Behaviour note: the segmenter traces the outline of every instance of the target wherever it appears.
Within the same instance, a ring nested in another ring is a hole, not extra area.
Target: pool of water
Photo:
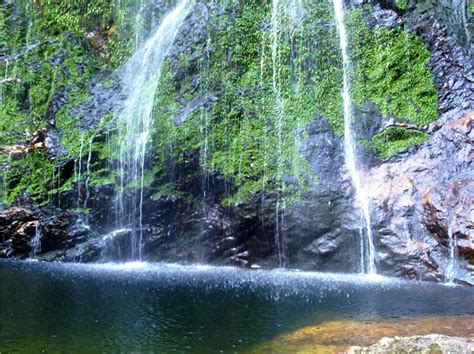
[[[215,353],[265,351],[266,344],[307,328],[317,328],[319,332],[327,324],[340,329],[355,323],[390,323],[394,321],[399,324],[422,318],[448,318],[454,322],[446,327],[469,336],[474,325],[474,288],[355,275],[331,274],[278,270],[243,270],[229,267],[191,266],[140,263],[87,265],[81,264],[0,261],[0,351],[49,352],[184,352]],[[341,333],[338,345],[358,344],[357,340]],[[323,341],[324,336],[311,336],[303,334],[314,341]],[[443,321],[435,322],[429,331],[438,329]],[[455,328],[459,317],[459,328]]]

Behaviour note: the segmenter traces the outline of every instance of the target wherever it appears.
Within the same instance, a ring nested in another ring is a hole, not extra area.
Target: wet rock
[[[13,207],[5,210],[0,211],[0,227],[8,226],[15,222],[24,222],[36,220],[32,211],[24,208],[18,207]]]
[[[104,236],[100,245],[102,257],[104,260],[113,261],[117,261],[134,260],[133,250],[134,252],[134,247],[137,248],[138,244],[134,238],[134,237],[138,238],[141,235],[134,234],[132,230],[127,229],[123,229],[114,231]]]
[[[97,128],[100,122],[101,118],[112,112],[123,104],[123,101],[120,96],[121,90],[120,79],[112,75],[109,79],[111,85],[105,85],[97,81],[92,82],[90,86],[90,98],[85,102],[71,108],[70,115],[79,117],[78,122],[80,130],[86,131],[92,128]]]
[[[317,117],[312,124],[308,125],[305,129],[306,138],[301,142],[301,152],[310,164],[310,173],[307,177],[307,182],[311,187],[311,191],[303,195],[299,201],[287,207],[281,217],[281,235],[287,266],[296,268],[335,271],[357,272],[360,268],[360,252],[354,252],[354,248],[360,249],[359,225],[360,215],[354,206],[353,191],[347,172],[344,167],[344,159],[342,142],[335,135],[325,119],[321,117]],[[269,218],[275,219],[275,204],[267,212]],[[311,177],[317,175],[317,181]]]
[[[384,9],[379,8],[381,7],[376,7],[372,14],[375,20],[376,26],[381,26],[389,28],[393,28],[401,25],[402,24],[402,20],[397,14],[395,11]]]
[[[363,176],[368,194],[372,201],[373,218],[375,229],[375,245],[378,252],[379,269],[386,274],[433,280],[443,280],[446,273],[448,255],[446,246],[448,227],[452,225],[453,233],[460,237],[462,247],[466,247],[467,240],[472,240],[472,217],[470,217],[471,204],[474,199],[472,184],[474,173],[472,167],[472,144],[473,138],[472,127],[474,116],[474,111],[461,118],[444,123],[439,122],[430,139],[415,152],[409,155],[400,155],[390,162],[368,169]],[[460,249],[460,265],[459,280],[474,283],[468,267],[471,261],[469,248]]]
[[[446,185],[438,186],[430,190],[422,199],[424,215],[424,222],[428,230],[437,237],[438,241],[447,248],[449,244],[449,238],[452,237],[456,240],[458,247],[457,253],[469,263],[474,265],[474,220],[471,214],[473,207],[472,195],[474,197],[474,179],[457,181]]]
[[[207,27],[209,20],[209,10],[208,6],[212,6],[199,1],[194,7],[193,10],[182,25],[181,27],[180,34],[177,38],[170,54],[173,56],[179,53],[189,52],[189,48],[191,48],[198,43],[203,43],[206,39],[208,31]],[[197,52],[194,53],[195,59],[202,57],[203,53]]]
[[[189,116],[198,109],[202,107],[205,107],[209,105],[209,103],[217,101],[219,99],[214,94],[210,94],[202,97],[196,97],[189,101],[187,103],[185,106],[174,119],[176,124],[180,124],[184,123]]]
[[[45,120],[47,121],[50,126],[55,126],[55,119],[56,115],[62,107],[68,103],[69,99],[69,93],[71,89],[61,86],[55,90],[52,96],[45,116]]]
[[[0,212],[0,254],[5,257],[28,258],[31,254],[31,243],[36,233],[38,227],[41,231],[41,248],[39,256],[52,252],[66,250],[90,238],[92,234],[89,228],[82,224],[78,223],[75,216],[70,213],[58,212],[54,210],[42,210],[38,208],[34,211],[30,209],[14,207]]]
[[[27,256],[30,250],[29,242],[35,232],[35,228],[38,221],[32,211],[25,208],[14,207],[0,212],[0,257]]]
[[[474,87],[470,79],[474,75],[473,58],[470,46],[457,38],[456,34],[459,33],[446,18],[445,14],[452,12],[452,8],[446,8],[440,9],[433,7],[426,9],[417,7],[415,11],[404,15],[404,21],[409,29],[420,35],[425,44],[432,53],[429,64],[435,79],[435,85],[439,93],[439,111],[442,115],[441,120],[454,119],[474,109],[474,98],[472,94]]]
[[[63,249],[48,253],[41,258],[49,261],[78,262],[89,263],[96,262],[100,261],[102,256],[103,248],[103,243],[100,238],[96,237],[85,242],[77,245],[71,249]]]
[[[56,129],[51,129],[47,130],[46,136],[44,140],[44,144],[48,155],[52,160],[67,156],[67,152],[63,146],[62,147],[60,135]]]

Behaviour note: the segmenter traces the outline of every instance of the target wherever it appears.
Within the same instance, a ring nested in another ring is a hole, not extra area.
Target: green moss
[[[200,167],[205,173],[218,174],[227,180],[230,188],[228,204],[247,200],[255,193],[263,189],[284,195],[284,203],[296,200],[317,178],[300,152],[301,142],[306,138],[304,126],[324,116],[338,136],[343,133],[342,89],[342,64],[331,4],[324,1],[304,0],[305,17],[294,18],[287,2],[282,2],[279,12],[280,25],[275,65],[272,60],[271,3],[251,0],[226,2],[227,9],[210,16],[208,42],[195,44],[178,57],[165,61],[156,95],[153,140],[149,145],[154,164],[147,173],[146,184],[153,186],[158,179],[164,185],[173,184],[173,172],[168,170],[171,164],[186,164],[191,157],[200,154]],[[106,145],[103,134],[114,118],[113,114],[103,117],[98,127],[85,132],[78,128],[78,117],[74,116],[72,108],[89,99],[88,81],[98,76],[107,87],[114,83],[101,69],[118,67],[133,50],[135,26],[146,27],[153,21],[146,17],[140,24],[127,14],[137,1],[27,1],[0,8],[1,21],[9,25],[0,29],[0,43],[10,51],[1,55],[18,55],[34,40],[41,44],[8,65],[0,63],[0,69],[21,79],[22,83],[3,86],[0,107],[0,144],[5,145],[27,140],[27,136],[49,123],[45,118],[53,93],[67,87],[69,99],[56,115],[54,124],[61,133],[61,141],[68,154],[64,159],[77,160],[82,147],[84,157],[92,139],[91,152],[94,157],[90,173],[81,175],[95,186],[113,182],[116,177],[105,161],[114,157],[120,143],[115,137]],[[418,37],[400,28],[369,30],[363,22],[361,10],[349,11],[347,24],[353,49],[350,53],[353,65],[352,84],[354,103],[360,106],[370,100],[379,106],[383,115],[424,125],[436,118],[437,96],[427,65],[429,54]],[[53,182],[54,165],[43,152],[34,157],[34,162],[26,158],[15,163],[9,178],[12,189],[10,199],[24,188],[40,199],[46,199],[48,190],[59,193],[73,187],[74,180]],[[404,148],[420,143],[425,135],[387,131],[365,143],[385,158]],[[219,99],[193,110],[182,123],[175,121],[185,103],[210,94]],[[47,183],[21,176],[30,166],[38,166],[48,178]],[[398,0],[397,5],[401,10],[408,5],[408,0]],[[200,87],[195,87],[194,75],[199,71]],[[156,193],[175,192],[175,188],[164,188]],[[273,86],[274,73],[278,94]],[[139,185],[132,183],[128,187],[133,188]]]
[[[387,159],[399,152],[423,143],[429,139],[429,135],[423,132],[415,130],[411,130],[400,127],[389,127],[381,133],[374,136],[371,141],[365,141],[361,143],[370,148],[383,159]]]
[[[184,191],[182,191],[176,188],[176,186],[172,183],[164,183],[159,186],[159,187],[157,191],[152,195],[152,198],[157,200],[158,199],[164,196],[167,197],[182,198],[189,202],[189,203],[193,203],[194,201],[193,196],[188,193]]]
[[[20,192],[26,191],[28,195],[41,204],[46,204],[49,200],[49,191],[53,189],[56,182],[55,177],[56,167],[47,158],[44,152],[36,149],[34,152],[26,154],[23,159],[11,161],[11,166],[7,178],[7,182],[12,185],[15,185],[13,189],[9,190],[7,201],[11,204]]]
[[[61,135],[61,141],[68,154],[61,159],[76,159],[79,153],[81,140],[88,141],[102,129],[104,125],[86,132],[81,132],[77,125],[78,118],[70,114],[71,108],[87,100],[89,96],[88,82],[102,72],[101,68],[115,68],[133,51],[133,36],[136,20],[125,15],[131,7],[137,6],[137,0],[128,0],[117,2],[106,0],[93,1],[77,0],[58,1],[54,0],[40,1],[27,0],[10,3],[0,7],[0,56],[10,57],[11,61],[0,61],[0,71],[7,77],[19,78],[20,82],[0,86],[0,146],[12,145],[26,142],[37,130],[52,124],[57,128]],[[72,181],[58,181],[59,185],[53,187],[50,180],[44,181],[34,175],[27,177],[21,175],[35,165],[41,173],[54,168],[54,164],[63,162],[59,159],[53,163],[40,148],[35,154],[29,154],[13,163],[14,167],[8,173],[9,201],[13,200],[20,191],[27,190],[34,199],[44,202],[48,193],[60,193],[73,187]],[[53,95],[59,89],[68,89],[68,103],[58,111],[53,122],[47,115]],[[91,183],[99,184],[110,177],[102,171],[98,173],[91,173],[91,179],[99,178]],[[105,148],[104,144],[94,143],[92,152],[103,159]],[[100,169],[103,164],[99,161],[92,167]]]
[[[254,193],[263,189],[284,192],[307,188],[309,180],[316,181],[317,177],[312,175],[308,164],[299,151],[301,140],[305,138],[301,128],[324,114],[338,133],[342,133],[341,97],[340,92],[342,81],[340,70],[341,64],[337,42],[336,30],[326,22],[331,16],[331,6],[324,2],[305,1],[306,13],[304,19],[292,19],[285,3],[280,10],[281,29],[278,34],[276,73],[281,99],[279,104],[273,88],[273,68],[270,30],[263,25],[270,22],[271,3],[263,4],[259,1],[247,1],[233,19],[235,5],[231,4],[223,14],[212,16],[209,26],[210,37],[206,46],[212,49],[196,62],[188,53],[179,55],[177,65],[166,64],[163,69],[156,102],[157,121],[155,125],[154,150],[157,165],[164,169],[171,155],[178,162],[187,160],[190,151],[198,151],[201,155],[201,168],[210,173],[218,173],[230,182],[231,192],[225,203],[235,203],[246,200]],[[173,122],[179,111],[178,98],[190,101],[195,98],[203,97],[211,92],[219,96],[218,101],[195,110],[180,125]],[[197,65],[200,69],[201,84],[197,92],[189,89],[194,69]],[[291,176],[293,187],[283,181]],[[193,48],[190,52],[207,50],[202,47]],[[172,75],[177,71],[181,73],[176,77]]]
[[[395,0],[395,5],[398,9],[402,10],[406,10],[407,9],[409,4],[408,0]]]
[[[392,117],[400,121],[408,121],[417,125],[427,124],[438,118],[437,110],[438,100],[433,77],[429,69],[428,64],[430,53],[424,46],[420,38],[402,28],[389,29],[381,27],[371,30],[366,27],[362,17],[363,10],[352,10],[347,14],[347,19],[352,47],[350,54],[353,65],[352,84],[352,95],[355,103],[362,107],[367,100],[376,103],[384,117]],[[397,152],[421,143],[428,139],[428,135],[419,131],[395,127],[388,129],[382,133],[375,136],[371,141],[362,143],[374,151],[383,159],[389,158]]]
[[[419,37],[401,28],[396,28],[391,30],[384,28],[368,29],[363,22],[361,10],[352,10],[348,16],[348,25],[352,47],[351,57],[354,68],[354,75],[352,89],[352,94],[356,103],[361,106],[367,101],[372,101],[378,106],[384,116],[391,116],[397,119],[404,119],[416,124],[427,124],[437,118],[437,108],[438,100],[433,77],[428,67],[430,55]]]

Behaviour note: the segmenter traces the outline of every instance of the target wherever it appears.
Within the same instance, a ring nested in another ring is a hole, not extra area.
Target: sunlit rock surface
[[[305,327],[279,337],[255,349],[255,353],[261,352],[266,353],[276,352],[289,353],[309,353],[313,352],[332,353],[357,353],[361,352],[378,353],[396,350],[409,352],[432,345],[434,349],[439,349],[443,352],[449,352],[450,347],[460,349],[459,353],[469,353],[473,345],[472,337],[474,336],[474,316],[422,316],[421,317],[387,320],[358,321],[348,320],[343,320],[324,322],[317,326]],[[436,332],[438,335],[426,336]]]
[[[453,234],[459,241],[458,246],[462,267],[458,277],[471,283],[468,264],[472,264],[473,224],[471,213],[473,196],[474,176],[471,164],[473,156],[472,145],[474,134],[472,128],[474,114],[471,112],[460,119],[448,122],[440,126],[433,125],[434,132],[431,139],[412,155],[406,155],[387,163],[370,169],[365,178],[374,206],[376,221],[378,253],[382,268],[397,274],[405,274],[424,279],[442,279],[447,253],[448,229],[452,226]]]
[[[431,335],[407,337],[383,338],[377,343],[368,347],[355,347],[350,349],[349,353],[375,353],[398,352],[403,352],[424,354],[439,353],[472,353],[474,350],[474,340],[467,338],[445,336],[436,334],[429,334]]]

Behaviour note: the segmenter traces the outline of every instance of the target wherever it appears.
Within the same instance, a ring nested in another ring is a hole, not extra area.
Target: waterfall
[[[370,210],[369,201],[363,188],[357,168],[355,145],[353,139],[351,125],[352,116],[349,77],[350,62],[347,48],[348,44],[344,19],[344,9],[343,0],[333,0],[336,24],[339,36],[340,48],[343,61],[343,88],[342,93],[343,101],[344,123],[344,150],[345,162],[355,189],[356,199],[360,206],[365,226],[360,230],[361,240],[361,271],[365,273],[376,274],[375,257],[375,252],[371,227]]]
[[[292,22],[293,26],[297,27],[298,23],[303,20],[305,16],[305,12],[304,7],[302,0],[292,0],[290,4],[289,5],[288,12]]]
[[[276,106],[277,122],[276,126],[277,132],[277,182],[282,183],[282,186],[277,186],[277,198],[275,210],[275,243],[277,247],[279,266],[284,267],[285,256],[284,251],[284,242],[281,230],[282,215],[281,214],[281,200],[280,196],[283,191],[284,193],[283,173],[282,146],[283,122],[284,108],[284,102],[281,93],[278,81],[278,68],[279,64],[278,55],[278,45],[280,29],[280,4],[279,0],[273,0],[272,4],[271,21],[271,44],[272,66],[272,90],[276,100]]]
[[[8,203],[8,171],[10,170],[12,161],[12,153],[13,152],[9,151],[7,161],[3,164],[2,173],[1,178],[2,176],[3,192],[3,196],[2,194],[3,202],[6,206]]]
[[[92,146],[94,138],[94,136],[93,135],[90,139],[89,144],[89,148],[87,161],[86,166],[86,177],[85,184],[86,194],[83,205],[83,208],[86,209],[90,195],[90,190],[89,186],[91,178],[91,171],[92,151]],[[87,225],[87,221],[86,219],[86,223]]]
[[[83,151],[84,137],[85,136],[81,135],[80,144],[80,149],[78,159],[78,165],[77,172],[76,176],[77,176],[76,180],[77,188],[77,201],[76,203],[78,210],[81,206],[80,200],[81,198],[81,190],[80,185],[82,177],[81,175],[82,173],[82,157]]]
[[[118,162],[120,190],[117,196],[117,226],[122,230],[126,225],[133,230],[132,245],[132,258],[141,259],[143,203],[143,192],[146,148],[153,120],[152,114],[155,94],[157,90],[161,71],[161,66],[173,43],[180,27],[190,10],[190,0],[180,0],[175,7],[163,19],[161,23],[151,37],[143,43],[121,69],[120,76],[123,87],[124,105],[117,111],[120,145],[118,153]],[[132,191],[125,198],[124,189],[131,186]],[[137,238],[136,230],[140,231]]]
[[[40,223],[39,220],[36,224],[34,237],[30,241],[29,245],[31,249],[30,254],[30,258],[34,258],[38,256],[40,254],[41,250],[41,244],[42,232]]]
[[[33,16],[28,16],[28,22],[26,36],[25,41],[26,47],[30,47],[33,37]],[[27,0],[26,2],[25,9],[25,13],[29,14],[33,11],[35,11],[32,4],[31,0]]]
[[[209,131],[208,112],[205,108],[201,114],[201,125],[200,127],[201,131],[201,135],[203,142],[201,149],[201,154],[200,152],[201,160],[200,165],[203,166],[202,169],[203,178],[202,179],[202,186],[203,206],[203,210],[206,211],[206,199],[208,195],[209,185],[209,175],[207,171],[206,166],[208,162],[209,139],[208,135]]]
[[[457,240],[456,236],[453,234],[451,222],[448,227],[448,241],[449,239],[448,245],[449,261],[448,266],[446,270],[446,280],[448,284],[453,284],[457,273],[458,263]]]
[[[131,230],[126,229],[122,230],[116,230],[106,235],[102,239],[102,245],[101,258],[106,261],[123,260],[125,259],[130,260],[131,251],[127,246],[129,242],[129,237],[132,233],[131,234]]]

